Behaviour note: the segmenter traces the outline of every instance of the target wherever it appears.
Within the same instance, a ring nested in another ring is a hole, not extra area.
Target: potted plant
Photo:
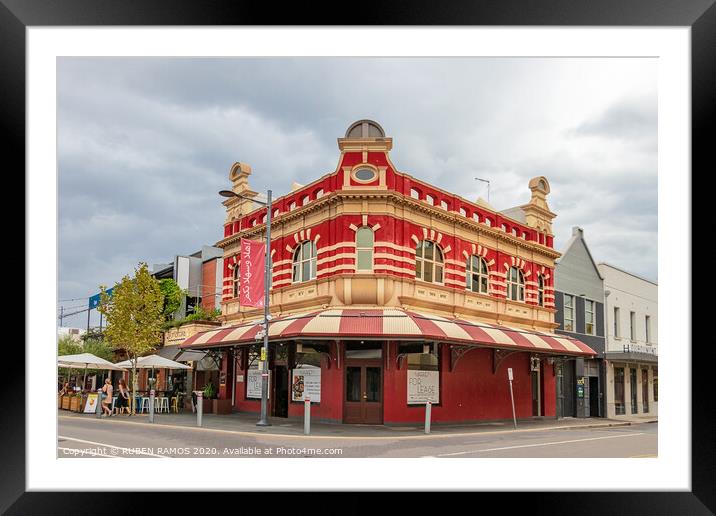
[[[214,385],[211,383],[209,383],[204,386],[203,391],[203,413],[213,413],[214,399],[216,393]]]
[[[69,410],[75,412],[82,412],[82,404],[83,396],[81,392],[78,393],[70,397],[70,403]]]

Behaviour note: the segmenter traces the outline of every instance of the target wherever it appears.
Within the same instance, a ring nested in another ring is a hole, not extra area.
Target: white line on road
[[[112,445],[104,443],[97,442],[79,439],[66,436],[58,436],[58,438],[77,442],[118,449],[126,452],[130,452],[132,456],[133,455],[146,455],[161,458],[167,458],[171,456],[157,454],[141,451],[135,451],[135,448],[131,448]]]
[[[644,433],[632,433],[630,434],[623,434],[611,436],[597,437],[563,441],[512,446],[468,451],[459,452],[437,455],[440,457],[452,456],[476,453],[480,453],[513,449],[535,447],[537,447],[571,443],[598,440],[644,435]]]

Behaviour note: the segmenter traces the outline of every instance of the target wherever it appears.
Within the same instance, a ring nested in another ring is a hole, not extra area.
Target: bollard
[[[198,393],[197,391],[197,426],[201,427],[202,425],[203,401],[203,392],[199,391]]]
[[[155,390],[151,388],[150,392],[149,403],[149,423],[153,423],[154,421],[154,410],[155,394]]]
[[[304,404],[304,435],[310,435],[311,411],[311,403],[309,398],[306,398]]]
[[[425,434],[429,434],[430,433],[431,425],[431,402],[427,400],[426,404],[425,419]]]
[[[102,390],[98,388],[97,393],[97,397],[96,416],[97,418],[101,418],[102,414],[102,405],[101,401]]]

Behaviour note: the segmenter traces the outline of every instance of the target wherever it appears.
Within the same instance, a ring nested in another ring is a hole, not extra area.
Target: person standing
[[[108,416],[112,415],[111,405],[113,397],[113,389],[110,378],[106,378],[104,386],[102,388],[102,392],[104,396],[102,400],[102,407],[103,413]]]
[[[129,390],[124,379],[125,378],[120,378],[118,384],[118,388],[119,392],[117,397],[117,401],[115,407],[119,409],[119,412],[124,412],[125,408],[127,410],[127,414],[131,416],[131,410],[129,406]]]

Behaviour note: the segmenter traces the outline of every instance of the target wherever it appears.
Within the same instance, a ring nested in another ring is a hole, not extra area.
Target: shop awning
[[[551,354],[582,356],[594,356],[597,352],[577,339],[552,333],[447,317],[395,308],[381,309],[329,309],[302,314],[290,315],[274,319],[269,323],[269,339],[273,342],[294,339],[367,339],[422,340],[477,345],[503,349],[509,349]],[[224,327],[198,333],[187,339],[179,346],[183,349],[206,349],[231,345],[258,343],[262,341],[262,319],[237,325]]]

